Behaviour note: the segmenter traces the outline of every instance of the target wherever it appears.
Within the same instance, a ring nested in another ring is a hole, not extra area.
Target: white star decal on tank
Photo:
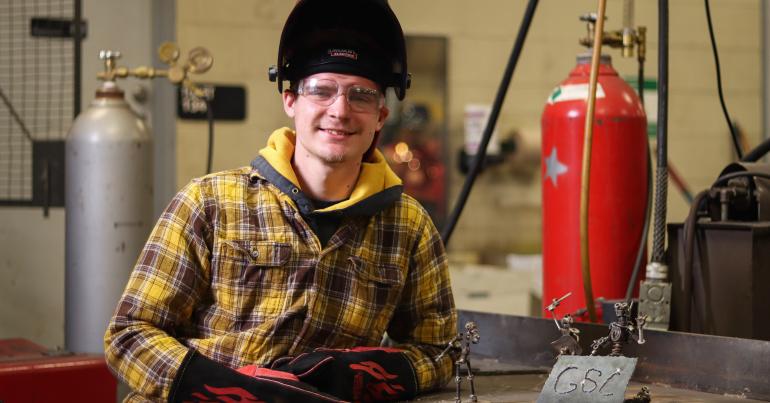
[[[545,177],[551,180],[554,186],[557,187],[557,182],[558,176],[567,173],[568,169],[567,165],[562,164],[558,159],[556,147],[553,147],[551,153],[545,160],[546,168],[546,172]]]

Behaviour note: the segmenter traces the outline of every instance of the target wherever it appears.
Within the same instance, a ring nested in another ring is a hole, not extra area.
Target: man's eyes
[[[312,87],[308,89],[308,93],[315,96],[330,97],[336,95],[336,89],[334,89],[327,87]]]
[[[348,102],[365,105],[375,105],[378,101],[379,92],[370,88],[360,87],[350,87],[347,91],[347,96]],[[323,101],[325,102],[336,98],[339,88],[335,86],[315,85],[304,87],[303,93],[308,96],[312,96],[319,101]]]
[[[367,88],[361,88],[353,87],[349,92],[349,96],[352,100],[356,100],[366,102],[372,102],[376,101],[376,95],[375,91]]]
[[[351,101],[355,101],[364,102],[368,103],[377,101],[375,96],[371,94],[361,93],[351,93],[349,97]]]

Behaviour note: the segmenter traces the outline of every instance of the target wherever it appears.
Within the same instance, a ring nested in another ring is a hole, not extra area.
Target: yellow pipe
[[[597,19],[595,24],[593,48],[585,124],[582,169],[580,217],[581,265],[585,299],[590,321],[596,322],[596,313],[594,303],[590,269],[589,254],[588,219],[591,155],[592,145],[594,114],[601,50],[604,19],[605,19],[606,0],[599,0]]]

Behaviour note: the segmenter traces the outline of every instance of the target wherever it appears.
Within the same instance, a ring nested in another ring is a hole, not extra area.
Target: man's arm
[[[161,216],[141,253],[105,335],[105,353],[108,364],[133,390],[145,396],[165,399],[168,395],[175,377],[189,350],[174,337],[175,333],[190,320],[193,309],[199,302],[207,286],[210,258],[211,230],[204,213],[200,185],[194,181],[177,194]]]
[[[453,361],[451,355],[445,355],[437,363],[434,359],[457,334],[457,316],[451,287],[447,260],[443,243],[435,227],[426,212],[421,207],[414,228],[417,229],[418,236],[411,254],[410,264],[401,300],[395,311],[388,329],[388,336],[399,344],[398,348],[404,349],[416,372],[418,383],[418,392],[425,392],[445,385],[452,377]]]

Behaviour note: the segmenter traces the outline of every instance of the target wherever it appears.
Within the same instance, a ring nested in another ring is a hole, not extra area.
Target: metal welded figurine
[[[474,379],[469,357],[471,344],[478,344],[480,337],[479,331],[477,326],[474,321],[470,321],[465,324],[465,332],[457,334],[457,336],[449,342],[447,346],[434,360],[438,362],[446,353],[451,353],[453,357],[458,357],[455,362],[456,403],[461,403],[461,367],[465,365],[467,372],[467,378],[469,382],[471,390],[470,396],[471,402],[478,402],[475,392]]]
[[[622,356],[623,345],[627,343],[632,339],[639,344],[644,344],[643,328],[646,324],[647,316],[643,315],[636,318],[636,325],[631,318],[631,310],[633,303],[619,302],[614,305],[616,320],[609,324],[609,335],[595,340],[591,345],[592,349],[590,356],[596,355],[599,350],[607,346],[611,345],[612,349],[609,356]]]
[[[554,312],[561,302],[572,294],[568,293],[560,298],[554,299],[550,305],[545,309],[550,312],[555,324],[562,336],[550,343],[559,355],[581,355],[582,349],[579,344],[579,329],[572,327],[574,320],[570,314],[565,314],[559,321]]]
[[[642,386],[641,389],[634,397],[624,400],[624,403],[650,403],[652,399],[649,388],[646,386]]]

